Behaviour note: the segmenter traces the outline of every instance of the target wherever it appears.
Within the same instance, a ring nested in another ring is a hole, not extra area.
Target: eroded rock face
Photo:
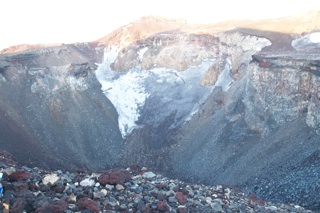
[[[204,59],[215,56],[219,54],[219,43],[216,37],[209,35],[203,35],[187,34],[179,32],[169,32],[165,33],[160,33],[143,40],[140,40],[122,49],[115,60],[112,65],[113,70],[123,72],[140,65],[143,69],[148,70],[158,67],[165,68],[172,68],[179,71],[185,70],[190,66],[195,66],[201,64]]]
[[[271,44],[268,39],[247,35],[237,32],[213,35],[191,34],[168,32],[140,40],[127,47],[109,47],[105,52],[104,62],[100,65],[96,73],[97,78],[102,85],[102,90],[115,106],[119,115],[119,127],[124,138],[135,129],[148,126],[153,131],[152,142],[159,144],[162,136],[158,137],[158,132],[167,132],[182,125],[189,120],[199,109],[213,89],[221,87],[223,92],[227,92],[234,80],[239,77],[241,66],[246,67],[251,59],[251,55],[260,50],[264,47]]]
[[[318,132],[319,130],[318,126],[319,124],[319,112],[314,107],[319,101],[320,94],[318,90],[320,84],[318,72],[316,67],[319,59],[316,56],[309,59],[300,59],[292,53],[292,55],[284,56],[271,55],[266,57],[256,57],[256,62],[251,64],[249,68],[250,72],[250,82],[247,87],[256,94],[247,94],[247,97],[252,97],[253,99],[247,101],[249,107],[258,105],[261,106],[262,111],[260,115],[265,121],[268,120],[263,114],[267,115],[278,124],[283,124],[291,121],[301,116],[305,116],[307,125],[313,128]],[[260,125],[264,125],[263,130],[268,128],[264,121],[260,120]],[[253,115],[259,111],[254,109],[250,114]]]
[[[180,137],[177,146],[173,146],[171,156],[172,168],[176,169],[174,173],[181,177],[187,176],[194,181],[217,183],[226,182],[247,187],[248,191],[257,193],[261,196],[275,201],[284,200],[288,202],[296,202],[317,209],[318,205],[313,197],[308,199],[300,199],[300,193],[303,188],[312,188],[320,171],[315,169],[320,162],[318,158],[308,156],[316,156],[319,149],[318,141],[319,137],[318,111],[315,107],[318,103],[319,77],[317,67],[318,59],[317,55],[306,55],[293,52],[282,54],[263,53],[255,55],[244,73],[230,88],[226,93],[216,90],[208,99],[211,103],[204,106],[201,110],[202,116],[196,117],[177,132]],[[308,190],[308,194],[317,197],[317,190]],[[301,182],[302,174],[306,174],[307,182]],[[291,184],[295,185],[297,189],[288,189]],[[203,118],[203,114],[209,117]],[[195,129],[194,123],[198,124]]]
[[[110,167],[118,161],[121,137],[118,130],[116,114],[110,102],[105,98],[95,77],[95,50],[85,44],[78,44],[23,52],[1,56],[1,73],[2,79],[0,83],[1,93],[0,97],[1,101],[0,107],[1,133],[2,137],[1,146],[11,152],[16,154],[18,160],[34,165],[51,166],[70,168],[101,168]]]

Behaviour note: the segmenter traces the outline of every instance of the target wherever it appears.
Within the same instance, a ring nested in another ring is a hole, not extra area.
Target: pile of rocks
[[[154,173],[138,166],[133,166],[129,168],[125,169],[118,168],[109,170],[103,173],[90,173],[83,171],[74,172],[74,173],[58,171],[51,172],[37,168],[19,167],[1,163],[3,178],[1,182],[4,187],[4,193],[1,199],[3,212],[108,212],[177,212],[181,213],[186,212],[312,212],[299,206],[290,204],[272,204],[262,200],[254,196],[246,196],[239,190],[226,186],[221,185],[215,186],[208,186],[196,184],[190,184],[177,180],[173,180]]]

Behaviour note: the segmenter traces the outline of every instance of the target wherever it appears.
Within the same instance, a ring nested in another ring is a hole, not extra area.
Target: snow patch
[[[231,64],[231,60],[227,58],[225,67],[224,69],[220,74],[218,77],[217,82],[216,80],[215,86],[217,86],[221,87],[223,92],[227,92],[231,85],[234,81],[230,75]]]
[[[139,109],[144,105],[145,101],[149,95],[145,90],[143,84],[143,80],[147,77],[131,70],[127,73],[112,81],[106,82],[103,83],[103,87],[108,88],[104,92],[105,94],[114,105],[118,112],[119,116],[119,127],[122,134],[124,136],[132,132],[133,128],[137,128],[136,122],[140,116]]]
[[[312,43],[320,43],[320,32],[314,32],[316,33],[311,33],[309,37],[309,41]]]
[[[138,55],[140,62],[142,60],[143,56],[146,52],[148,49],[148,47],[146,47],[141,49],[138,51]]]
[[[291,44],[293,48],[298,49],[304,49],[319,48],[320,46],[320,32],[315,32],[306,35],[298,39],[293,40]]]
[[[116,58],[115,56],[118,52],[117,48],[112,47],[108,50],[105,55],[105,59],[103,64],[101,64],[96,72],[96,76],[102,86],[102,90],[115,107],[117,111],[119,116],[118,120],[119,124],[119,128],[124,139],[126,135],[131,133],[133,129],[139,126],[135,123],[138,119],[140,115],[139,112],[139,108],[143,106],[146,99],[149,95],[145,90],[143,82],[146,77],[147,73],[139,72],[132,70],[126,73],[118,73],[111,70],[110,66]]]
[[[171,121],[172,125],[166,128],[174,128],[181,125],[190,120],[204,102],[215,87],[220,86],[223,91],[227,91],[234,80],[230,76],[230,71],[231,61],[227,59],[226,66],[219,76],[215,86],[202,86],[200,83],[209,67],[216,61],[212,58],[203,61],[199,66],[191,66],[182,72],[171,68],[160,68],[156,67],[149,70],[145,70],[138,66],[125,72],[119,73],[112,70],[110,66],[116,59],[119,49],[115,47],[111,47],[105,50],[104,62],[100,64],[96,72],[96,76],[102,86],[102,90],[115,107],[119,116],[119,128],[124,139],[136,128],[146,125],[157,131],[160,126],[167,122],[168,117]],[[142,58],[147,49],[147,47],[139,51],[139,58]]]

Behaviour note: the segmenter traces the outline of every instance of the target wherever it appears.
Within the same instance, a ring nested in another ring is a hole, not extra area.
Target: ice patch
[[[110,68],[111,63],[113,63],[116,59],[118,55],[119,51],[119,47],[115,46],[111,46],[107,48],[104,51],[104,65],[109,67]]]

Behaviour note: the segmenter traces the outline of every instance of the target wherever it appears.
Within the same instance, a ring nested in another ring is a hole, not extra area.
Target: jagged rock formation
[[[214,25],[191,26],[182,21],[164,20],[146,18],[118,30],[106,37],[90,43],[57,46],[0,55],[0,123],[1,147],[15,154],[19,161],[31,164],[57,168],[63,166],[68,169],[83,168],[96,170],[117,165],[142,164],[171,176],[191,181],[213,184],[232,184],[276,202],[294,202],[309,208],[319,209],[319,144],[320,112],[318,108],[320,95],[318,43],[310,40],[311,33],[319,29],[319,13],[315,12],[307,15],[277,20],[225,23]],[[280,30],[285,23],[289,27],[284,30]],[[160,27],[153,27],[156,23],[161,23]]]

